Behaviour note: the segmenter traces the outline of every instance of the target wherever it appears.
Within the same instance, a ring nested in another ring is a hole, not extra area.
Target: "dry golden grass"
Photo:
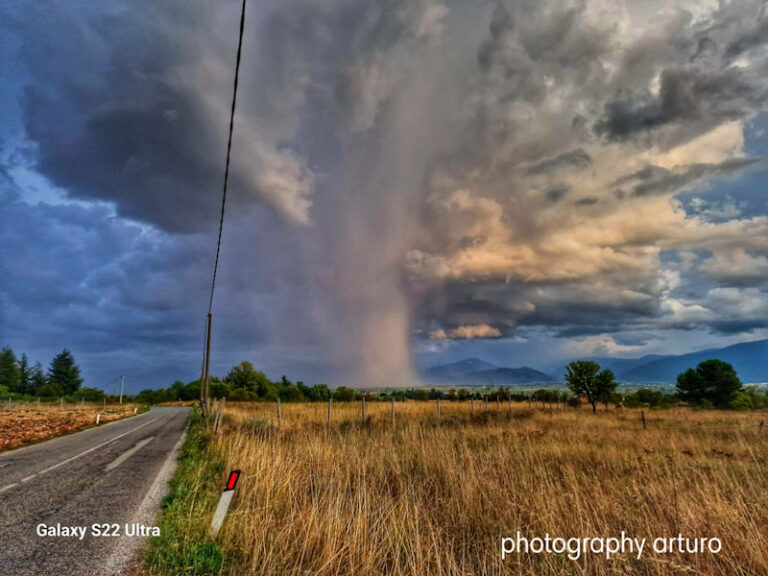
[[[523,405],[505,406],[486,414],[477,402],[474,419],[469,416],[469,404],[441,402],[441,422],[436,420],[434,403],[398,403],[395,425],[391,424],[389,403],[367,403],[367,426],[360,426],[360,404],[334,404],[331,428],[326,428],[326,404],[283,404],[279,431],[274,404],[228,405],[223,432],[212,447],[226,458],[228,469],[243,469],[236,499],[220,538],[228,559],[222,573],[229,575],[345,575],[638,574],[642,575],[707,574],[726,576],[768,574],[768,429],[758,430],[763,415],[683,410],[647,412],[648,430],[643,432],[639,409],[593,413],[589,409],[529,410]],[[723,550],[717,555],[644,554],[641,560],[621,555],[609,562],[597,555],[574,562],[561,555],[514,555],[501,562],[500,537],[514,535],[518,529],[530,536],[618,536],[622,530],[635,537],[684,536],[721,538]]]
[[[114,405],[90,404],[35,404],[14,404],[8,405],[4,403],[0,407],[0,451],[16,448],[27,444],[41,441],[73,432],[95,425],[97,413],[101,412],[100,422],[107,422],[133,415],[135,404]]]

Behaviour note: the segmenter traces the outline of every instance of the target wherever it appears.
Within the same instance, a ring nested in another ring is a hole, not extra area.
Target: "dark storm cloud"
[[[765,13],[765,5],[763,3],[762,14],[757,20],[755,27],[749,30],[743,35],[730,43],[727,47],[725,53],[726,57],[733,58],[738,56],[751,49],[762,46],[768,42],[768,20]]]
[[[638,133],[669,124],[687,121],[714,120],[718,121],[742,118],[765,104],[767,84],[764,78],[755,78],[737,69],[731,68],[719,71],[708,71],[692,69],[667,69],[661,75],[660,93],[656,97],[647,92],[634,93],[624,89],[619,91],[613,99],[606,103],[603,117],[595,124],[595,131],[612,139],[619,140],[631,137]]]
[[[204,215],[214,213],[217,205],[216,189],[220,181],[221,154],[211,155],[211,141],[202,112],[187,92],[171,81],[166,72],[184,61],[185,54],[162,24],[169,21],[174,13],[183,17],[185,11],[148,5],[119,19],[114,12],[116,4],[107,4],[103,11],[85,15],[82,9],[42,7],[19,10],[11,14],[24,41],[22,57],[33,79],[24,90],[21,100],[27,136],[37,144],[38,170],[76,197],[114,201],[121,215],[153,223],[165,229],[189,231],[208,227],[213,219],[201,220]],[[45,41],[37,44],[33,39],[43,37]]]
[[[438,324],[448,326],[490,324],[508,336],[528,327],[542,326],[553,329],[564,336],[587,335],[620,329],[624,325],[641,324],[661,315],[658,299],[659,287],[653,274],[635,274],[632,278],[635,291],[629,294],[624,287],[624,279],[618,275],[605,277],[595,284],[586,282],[534,283],[524,284],[499,281],[477,282],[447,282],[422,305],[425,326]]]
[[[681,170],[671,170],[656,166],[648,166],[638,171],[621,178],[614,182],[613,186],[621,186],[635,182],[632,193],[634,197],[658,194],[668,194],[682,189],[698,181],[715,177],[724,177],[735,174],[750,167],[766,166],[766,158],[738,158],[727,160],[719,164],[693,164]]]
[[[236,11],[224,9],[219,20],[201,3],[178,2],[164,3],[140,2],[129,5],[113,2],[98,5],[30,6],[4,9],[15,34],[22,39],[19,57],[30,79],[20,97],[26,136],[35,144],[36,169],[75,198],[112,201],[121,216],[143,221],[172,232],[208,231],[215,225],[223,173],[227,115],[231,91],[235,47],[225,14],[236,22]],[[293,106],[303,97],[294,86],[296,70],[280,70],[281,44],[290,40],[290,36],[272,44],[269,51],[252,50],[245,65],[238,126],[230,198],[235,212],[255,196],[295,221],[305,220],[312,174],[284,143],[292,131]],[[254,138],[248,131],[254,115],[270,118],[275,124],[262,126]],[[264,40],[271,43],[277,36],[265,34]],[[301,34],[300,26],[288,32]],[[261,90],[251,89],[258,80]]]
[[[742,21],[749,13],[748,3],[732,3],[713,15],[714,24],[707,33],[717,36],[718,42],[706,34],[696,39],[697,33],[693,31],[693,37],[681,42],[687,36],[678,39],[678,47],[684,53],[692,43],[696,45],[695,52],[690,58],[691,65],[683,67],[667,67],[661,71],[658,95],[645,90],[635,90],[620,85],[614,97],[605,104],[603,115],[595,125],[595,132],[615,140],[621,140],[661,126],[688,121],[712,121],[741,118],[763,105],[767,87],[764,67],[745,69],[731,65],[732,58],[749,49],[761,46],[768,41],[764,16],[759,20],[756,27],[751,23],[736,20],[729,10],[742,9],[737,13]],[[724,55],[719,53],[721,43],[729,43]]]
[[[46,363],[61,348],[70,347],[83,367],[88,385],[99,385],[120,373],[128,374],[131,391],[140,387],[166,385],[175,378],[194,378],[199,361],[215,237],[207,235],[174,236],[119,219],[107,205],[23,203],[18,189],[7,179],[0,188],[0,240],[3,272],[0,287],[0,345],[8,345]],[[299,272],[270,257],[272,247],[286,256],[296,249],[275,227],[270,214],[249,214],[273,235],[271,248],[258,246],[250,229],[235,225],[225,237],[220,290],[214,310],[217,321],[213,339],[217,346],[214,370],[219,375],[230,365],[247,357],[257,360],[260,356],[254,352],[267,345],[269,333],[280,333],[282,340],[303,347],[311,328],[308,298]],[[286,326],[280,314],[290,300],[294,320],[302,324],[301,332]],[[262,360],[266,370],[285,370],[285,365]],[[259,259],[244,257],[246,253]]]

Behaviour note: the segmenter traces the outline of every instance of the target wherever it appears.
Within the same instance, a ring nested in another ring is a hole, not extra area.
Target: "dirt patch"
[[[96,425],[97,414],[101,412],[100,423],[104,423],[133,415],[135,406],[128,404],[113,406],[85,405],[53,407],[29,405],[15,406],[0,411],[0,451],[7,450],[85,429]]]

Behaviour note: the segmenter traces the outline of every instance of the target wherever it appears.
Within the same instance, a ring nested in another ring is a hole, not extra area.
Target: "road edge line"
[[[190,425],[189,419],[178,441],[171,450],[130,522],[147,525],[152,525],[160,506],[162,499],[167,491],[176,469],[180,453],[188,432]],[[125,569],[129,567],[136,557],[141,547],[145,542],[147,538],[137,538],[127,538],[127,542],[122,546],[120,541],[117,547],[110,555],[104,565],[104,575],[119,574]]]

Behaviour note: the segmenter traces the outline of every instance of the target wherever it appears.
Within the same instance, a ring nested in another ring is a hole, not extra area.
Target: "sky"
[[[765,2],[496,0],[473,3],[445,0],[265,0],[248,4],[221,264],[214,304],[212,371],[219,375],[246,358],[270,376],[357,386],[410,386],[418,382],[417,368],[473,356],[510,366],[546,367],[577,357],[681,353],[768,337],[768,18]],[[45,364],[65,346],[75,354],[89,386],[108,387],[123,373],[130,391],[198,377],[220,204],[240,5],[236,2],[106,0],[101,2],[3,3],[0,17],[0,343]]]

